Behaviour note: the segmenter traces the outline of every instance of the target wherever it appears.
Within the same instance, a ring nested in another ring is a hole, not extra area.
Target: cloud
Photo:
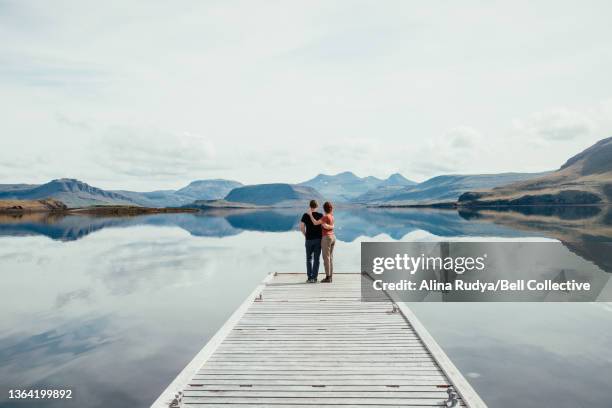
[[[595,126],[594,122],[588,117],[578,112],[568,110],[563,108],[559,108],[533,114],[529,119],[515,121],[515,128],[521,132],[529,136],[549,141],[564,141],[571,140],[591,135],[594,132]]]
[[[77,320],[73,319],[45,331],[33,333],[21,332],[16,336],[3,336],[0,340],[0,354],[3,364],[0,368],[0,378],[11,378],[18,383],[43,381],[52,377],[56,373],[68,365],[73,364],[76,358],[85,356],[111,344],[115,341],[109,329],[110,323],[108,317],[97,317]]]
[[[73,302],[78,300],[85,301],[90,301],[92,294],[92,290],[88,288],[86,289],[80,289],[62,293],[58,294],[56,298],[55,305],[56,308],[61,308]]]
[[[407,155],[410,159],[408,163],[409,169],[409,174],[415,174],[428,178],[434,175],[456,173],[483,172],[482,168],[477,167],[480,162],[479,158],[486,157],[489,153],[489,147],[485,142],[483,135],[476,129],[470,126],[461,125],[450,128],[442,135],[425,140]]]
[[[475,163],[479,163],[478,158],[487,154],[489,148],[484,142],[484,137],[475,127],[460,125],[450,128],[436,137],[424,137],[417,143],[397,142],[385,143],[373,138],[369,139],[360,137],[340,138],[323,143],[313,151],[318,159],[317,163],[321,169],[307,173],[336,173],[342,171],[351,170],[361,176],[373,175],[386,178],[391,173],[399,172],[411,178],[424,179],[434,175],[475,171]],[[366,165],[367,169],[363,170]]]
[[[61,125],[69,127],[74,129],[78,131],[90,131],[93,129],[90,123],[84,120],[78,120],[64,114],[60,113],[56,113],[55,118],[57,122]]]
[[[436,172],[503,171],[542,167],[542,154],[529,154],[524,138],[509,137],[508,125],[512,118],[525,118],[525,108],[542,111],[558,103],[575,103],[606,137],[612,121],[587,110],[602,97],[602,84],[608,84],[612,61],[601,57],[608,48],[612,27],[605,22],[612,6],[604,3],[592,7],[543,5],[550,18],[542,22],[540,10],[525,3],[482,8],[477,4],[460,6],[445,4],[416,7],[406,2],[279,2],[262,5],[249,2],[188,2],[181,7],[158,1],[147,2],[147,7],[115,0],[100,9],[70,0],[45,1],[0,1],[0,101],[4,114],[0,129],[5,138],[0,160],[0,181],[42,182],[55,177],[77,177],[104,187],[145,190],[175,188],[195,178],[224,177],[246,182],[301,181],[318,173],[351,170],[360,175],[372,174],[382,176],[399,170],[407,176],[432,177]],[[547,145],[550,162],[562,162],[578,147],[586,145],[587,138],[551,145],[544,137],[560,140],[591,128],[563,114],[560,118],[529,119],[522,124],[532,139]],[[467,128],[446,130],[446,126],[466,122],[486,132],[487,140],[483,145]],[[12,165],[14,155],[48,158],[46,165],[21,165],[22,159]],[[309,145],[324,146],[330,142],[334,150],[320,149],[311,154]],[[491,155],[465,159],[465,155],[485,151]],[[495,29],[495,41],[481,34]],[[520,169],[513,158],[508,152],[521,156]],[[513,23],[518,19],[527,23],[527,30]],[[117,135],[104,129],[118,125]],[[579,87],[567,78],[581,78]],[[183,129],[199,137],[184,137]],[[418,165],[419,174],[409,174]]]
[[[317,156],[321,157],[324,162],[331,166],[335,163],[349,163],[355,165],[360,162],[371,161],[373,157],[379,157],[385,149],[381,149],[381,144],[375,140],[363,138],[348,138],[344,137],[327,141],[319,146]]]
[[[392,52],[401,37],[397,31],[388,27],[383,26],[372,28],[354,27],[341,31],[335,32],[313,40],[305,45],[292,50],[285,55],[289,58],[294,58],[301,62],[307,63],[312,61],[320,63],[332,63],[336,62],[349,63],[364,60],[368,62],[374,62]]]
[[[224,168],[223,160],[218,159],[213,143],[205,137],[188,133],[173,133],[157,130],[149,130],[120,127],[114,127],[97,139],[93,152],[100,152],[96,158],[98,163],[118,175],[153,178],[170,178],[196,175],[200,172],[211,170],[218,170]]]
[[[104,253],[113,255],[107,265],[103,265],[103,270],[97,270],[92,273],[99,277],[112,295],[126,295],[142,290],[156,289],[173,285],[181,284],[188,276],[191,271],[198,271],[198,274],[207,269],[214,263],[219,251],[224,252],[229,249],[222,247],[203,247],[196,245],[191,241],[183,236],[182,238],[174,237],[159,238],[159,242],[136,242],[117,245]]]
[[[22,177],[33,178],[47,170],[50,164],[50,159],[42,154],[25,151],[21,152],[12,152],[10,157],[4,157],[0,156],[0,177],[8,182],[10,181],[18,183],[23,182]]]
[[[470,127],[466,126],[459,126],[449,130],[446,136],[449,142],[449,146],[453,148],[465,149],[474,148],[477,144],[481,137],[480,133],[474,129]]]
[[[72,60],[68,58],[64,59],[41,54],[35,55],[25,52],[19,52],[9,51],[0,56],[0,81],[9,86],[23,85],[27,87],[51,87],[71,89],[90,90],[105,83],[109,79],[108,74],[103,72],[99,69],[82,62]]]

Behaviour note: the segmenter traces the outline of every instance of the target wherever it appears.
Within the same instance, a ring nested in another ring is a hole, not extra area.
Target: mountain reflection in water
[[[439,237],[454,237],[471,236],[505,238],[528,237],[545,237],[559,240],[572,251],[608,272],[612,271],[612,257],[606,255],[595,242],[612,242],[612,207],[582,206],[578,207],[550,206],[545,207],[512,207],[489,209],[436,210],[432,209],[388,208],[382,209],[355,207],[336,211],[336,236],[340,241],[352,242],[361,237],[374,237],[385,233],[395,241],[414,231],[421,230]],[[105,228],[122,228],[135,226],[180,227],[194,236],[219,238],[237,235],[245,231],[274,232],[284,232],[298,229],[298,224],[302,214],[299,209],[276,209],[272,210],[213,210],[194,213],[158,214],[135,216],[98,216],[43,214],[0,215],[0,236],[20,236],[43,235],[55,240],[74,241]]]
[[[3,278],[0,293],[0,347],[0,408],[17,406],[6,399],[8,388],[74,388],[76,407],[95,408],[106,406],[148,406],[221,326],[257,283],[270,271],[303,271],[303,240],[296,228],[302,213],[297,209],[258,211],[242,210],[118,217],[35,214],[0,217],[0,270]],[[413,303],[413,308],[440,344],[491,407],[609,406],[606,379],[611,377],[610,326],[612,306],[604,303],[452,303]],[[433,239],[490,241],[509,238],[556,238],[574,253],[609,271],[601,253],[593,243],[610,242],[610,212],[605,208],[516,211],[461,211],[447,210],[346,208],[336,210],[336,233],[339,241],[334,259],[339,272],[357,271],[360,263],[360,241],[376,241]],[[37,401],[19,401],[19,407],[37,407]],[[47,401],[48,408],[63,407],[65,401]],[[498,355],[505,355],[504,364],[499,364]],[[568,386],[558,386],[567,378]]]
[[[591,261],[607,272],[612,272],[612,255],[608,250],[608,244],[612,242],[612,207],[606,206],[545,206],[541,207],[512,207],[489,209],[461,209],[458,214],[464,219],[476,222],[481,221],[489,222],[509,227],[527,234],[535,234],[559,240],[571,251],[583,258]]]
[[[297,230],[302,213],[295,209],[280,209],[276,210],[219,210],[194,213],[160,214],[133,216],[96,216],[41,214],[0,215],[0,236],[16,236],[43,235],[56,240],[68,241],[77,240],[104,228],[118,228],[142,225],[180,227],[195,236],[222,237],[237,235],[244,231],[279,232]],[[471,235],[511,237],[525,236],[524,232],[517,231],[509,227],[496,225],[485,220],[475,220],[464,217],[454,211],[407,209],[374,209],[357,208],[335,211],[336,235],[340,241],[351,242],[361,236],[373,237],[384,233],[396,240],[415,230],[423,230],[438,236],[462,236]]]

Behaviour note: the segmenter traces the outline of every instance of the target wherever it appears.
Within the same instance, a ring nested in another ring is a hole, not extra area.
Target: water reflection
[[[540,207],[504,207],[475,209],[471,208],[461,208],[458,212],[459,216],[466,220],[475,221],[487,221],[521,230],[542,233],[556,237],[561,240],[574,241],[582,239],[608,241],[612,238],[612,206],[542,206]]]
[[[601,214],[605,214],[603,222],[609,224],[612,219],[610,209],[606,207],[596,206],[521,206],[507,207],[499,206],[487,211],[494,211],[498,213],[513,213],[528,216],[535,216],[556,217],[562,220],[582,220],[595,217]],[[459,213],[464,219],[478,219],[481,213],[486,212],[487,208],[460,208]]]
[[[483,221],[505,226],[531,234],[537,234],[559,240],[571,251],[583,258],[593,262],[602,269],[608,272],[612,272],[612,258],[606,248],[606,243],[612,242],[612,207],[580,206],[570,207],[558,206],[554,207],[519,207],[487,209],[463,209],[459,211],[459,215],[466,220],[475,221]]]
[[[129,217],[52,216],[39,214],[18,217],[0,216],[0,407],[41,407],[37,401],[13,403],[5,399],[9,388],[38,387],[73,388],[76,400],[45,402],[45,407],[147,406],[220,327],[258,282],[270,271],[303,271],[303,239],[296,230],[301,213],[289,210],[270,211],[215,211],[192,214],[166,214]],[[415,311],[487,402],[493,407],[540,406],[574,407],[580,404],[606,408],[610,401],[602,390],[602,378],[612,378],[610,342],[612,311],[603,304],[565,305],[562,309],[540,304],[516,306],[500,304],[429,304],[414,304]],[[356,208],[339,210],[336,215],[338,227],[337,270],[343,272],[360,270],[360,242],[468,237],[515,238],[546,236],[574,243],[574,251],[587,259],[598,257],[577,244],[605,239],[610,223],[609,211],[603,209],[584,218],[553,215],[480,212],[467,215],[455,211],[425,210],[385,210]],[[559,388],[566,376],[573,386]],[[502,352],[505,364],[496,364]]]
[[[606,396],[612,374],[612,332],[609,327],[612,320],[612,306],[604,303],[591,304],[585,303],[481,303],[412,303],[411,308],[427,326],[431,333],[478,391],[498,389],[504,391],[492,392],[484,397],[489,407],[607,407],[611,404]]]
[[[71,215],[67,216],[48,214],[28,214],[17,216],[0,215],[0,236],[18,236],[43,235],[56,240],[67,241],[77,240],[104,228],[114,228],[144,225],[179,227],[187,231],[193,236],[212,237],[225,237],[239,234],[244,231],[281,232],[296,230],[301,214],[298,210],[281,209],[277,210],[219,210],[195,213],[167,214],[159,214],[127,217]],[[337,237],[340,241],[351,242],[360,237],[372,237],[385,234],[396,240],[413,231],[422,230],[434,235],[443,237],[479,235],[483,236],[514,237],[529,235],[512,228],[493,224],[485,220],[471,219],[454,211],[407,209],[375,209],[358,208],[336,211]]]
[[[74,392],[74,401],[45,401],[45,407],[147,406],[214,333],[269,270],[268,247],[282,248],[284,241],[298,247],[284,236],[269,236],[264,243],[258,233],[246,233],[228,238],[222,245],[218,238],[194,237],[181,229],[138,225],[127,228],[107,228],[78,241],[62,242],[39,236],[0,237],[0,407],[40,407],[40,401],[17,402],[5,400],[10,388],[71,388]],[[288,250],[288,256],[298,259],[301,252]],[[289,262],[278,266],[296,269],[297,264]]]

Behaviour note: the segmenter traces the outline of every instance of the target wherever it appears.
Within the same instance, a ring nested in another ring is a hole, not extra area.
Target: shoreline
[[[14,215],[16,216],[30,214],[76,215],[81,214],[92,215],[137,215],[167,213],[192,213],[200,211],[199,209],[189,208],[158,208],[130,206],[99,206],[71,208],[54,206],[47,206],[44,199],[39,202],[35,201],[26,205],[13,205],[6,207],[0,206],[0,215]]]
[[[97,205],[86,207],[69,208],[62,202],[51,199],[43,200],[0,200],[0,215],[16,215],[38,213],[43,213],[63,215],[76,215],[80,214],[93,215],[138,215],[172,213],[191,213],[217,211],[248,211],[298,209],[304,208],[298,205],[276,206],[270,205],[266,206],[237,203],[227,203],[227,205],[200,205],[177,207],[145,207],[126,205]],[[505,212],[514,209],[547,208],[607,207],[612,205],[608,203],[590,204],[525,204],[521,205],[503,204],[486,205],[462,204],[455,202],[442,202],[438,203],[410,204],[388,204],[370,205],[358,203],[341,203],[337,204],[338,209],[363,208],[372,209],[428,209],[466,211],[489,210]]]

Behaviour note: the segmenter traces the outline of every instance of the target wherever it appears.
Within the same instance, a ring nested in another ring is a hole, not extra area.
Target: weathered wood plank
[[[238,404],[247,404],[251,405],[260,404],[276,404],[280,403],[287,404],[326,405],[344,405],[348,404],[363,405],[375,405],[373,404],[386,405],[411,406],[411,405],[424,406],[441,406],[440,399],[418,398],[369,398],[365,402],[363,398],[353,398],[349,397],[337,398],[321,397],[312,395],[299,398],[291,397],[283,398],[280,402],[278,398],[262,397],[234,397],[230,398],[226,397],[205,396],[187,396],[185,399],[187,404],[223,404],[227,403]]]
[[[400,372],[391,376],[387,373],[383,372],[369,372],[341,371],[337,372],[329,371],[318,371],[314,372],[302,371],[294,371],[288,370],[275,372],[271,371],[252,371],[243,373],[220,371],[203,371],[195,375],[193,379],[200,379],[204,380],[209,379],[246,380],[251,379],[264,380],[291,379],[307,381],[315,377],[319,380],[327,380],[331,379],[338,380],[342,379],[357,380],[381,379],[386,380],[390,383],[401,380],[433,380],[444,383],[445,377],[444,372]]]
[[[323,380],[315,378],[305,380],[303,379],[234,379],[230,381],[223,379],[210,379],[206,378],[202,379],[198,379],[194,378],[187,383],[190,384],[198,384],[221,385],[229,384],[256,385],[299,385],[322,386],[348,386],[352,385],[359,386],[373,385],[394,386],[430,385],[431,386],[446,386],[451,384],[447,380],[441,381],[434,379],[396,379],[392,380],[371,378],[365,380],[361,379],[337,379]]]
[[[214,390],[203,390],[191,389],[184,391],[187,396],[202,396],[253,397],[273,397],[277,398],[298,397],[310,398],[311,396],[318,397],[324,396],[330,398],[374,398],[378,399],[383,398],[427,398],[444,399],[447,394],[443,391],[434,391],[430,392],[424,391],[388,391],[381,392],[361,391],[329,391],[315,390],[311,389],[307,391],[276,390],[270,391],[256,391],[243,388],[238,390],[226,390],[222,391]]]
[[[265,375],[269,374],[287,376],[298,375],[302,376],[327,375],[370,375],[389,375],[389,370],[381,366],[379,370],[371,369],[351,369],[347,368],[343,369],[299,369],[291,367],[272,369],[238,368],[220,368],[208,368],[200,370],[196,375],[215,375],[219,374],[252,375]],[[435,367],[431,369],[398,369],[396,372],[397,375],[406,376],[426,376],[433,375],[437,376],[444,373]]]
[[[328,385],[324,386],[298,385],[284,385],[280,384],[266,385],[259,385],[249,386],[228,384],[214,385],[194,384],[187,386],[186,390],[215,390],[220,391],[227,390],[264,391],[280,391],[323,392],[333,391],[346,392],[396,392],[400,391],[423,392],[433,393],[440,392],[446,393],[445,389],[434,385],[407,385],[397,386],[375,385]]]
[[[309,370],[314,368],[323,370],[336,369],[334,370],[351,369],[362,370],[383,368],[388,370],[387,366],[396,366],[406,370],[415,369],[438,368],[438,364],[433,361],[427,362],[378,363],[374,364],[371,362],[346,362],[341,364],[324,362],[301,362],[297,363],[279,361],[267,361],[254,365],[249,362],[227,362],[223,361],[217,362],[210,361],[202,368],[217,368],[232,367],[237,369],[241,369],[245,367],[255,367],[259,369],[279,369],[288,368],[298,370],[302,369]]]
[[[310,404],[306,402],[299,404],[286,404],[282,403],[266,404],[260,403],[256,404],[250,403],[221,403],[219,404],[215,403],[207,404],[201,402],[197,403],[188,403],[183,405],[183,408],[195,408],[204,406],[208,408],[212,407],[227,408],[242,408],[246,407],[269,408],[311,408],[314,406],[347,408],[361,408],[365,407],[370,408],[402,408],[406,407],[417,408],[425,408],[433,406],[440,406],[440,404],[419,405],[421,404],[392,404],[388,405],[374,404],[341,404],[343,405],[335,404],[330,404],[314,403]]]
[[[386,358],[374,358],[367,356],[360,357],[356,356],[342,356],[338,355],[333,357],[319,356],[294,356],[285,356],[282,360],[289,361],[311,361],[334,362],[360,361],[367,362],[374,360],[382,362],[398,362],[421,361],[435,361],[429,356],[404,356],[398,357],[394,356],[390,356]],[[210,358],[210,361],[244,361],[263,362],[269,359],[264,356],[218,356],[216,355]]]

